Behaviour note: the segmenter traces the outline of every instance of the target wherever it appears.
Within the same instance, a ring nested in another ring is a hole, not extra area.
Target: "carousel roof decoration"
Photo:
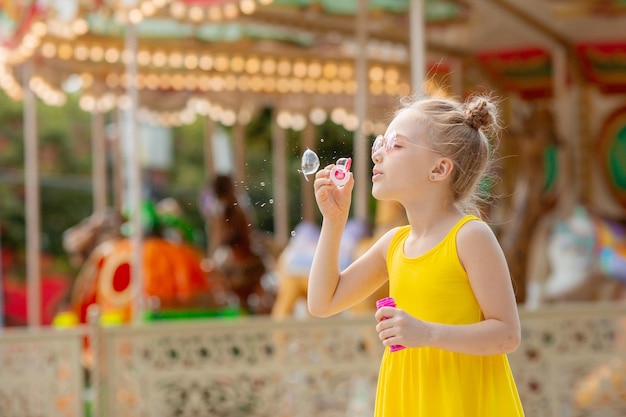
[[[622,93],[626,92],[626,39],[622,42],[599,43],[579,44],[577,48],[578,55],[585,75],[588,81],[600,86],[601,91],[605,93]]]
[[[516,92],[523,98],[531,99],[551,97],[552,91],[552,79],[551,58],[549,52],[541,48],[531,48],[509,51],[482,52],[478,55],[478,59],[486,69],[506,90]]]
[[[39,13],[40,9],[35,2],[19,5],[14,2],[8,0],[4,0],[0,4],[0,21],[3,23],[0,26],[0,46],[7,48],[14,48],[18,45],[32,23]]]
[[[129,22],[135,23],[139,41],[136,59],[139,71],[134,85],[140,92],[139,119],[145,122],[172,125],[192,122],[197,114],[206,115],[225,124],[235,123],[242,97],[258,105],[276,102],[277,97],[294,114],[306,115],[310,111],[345,114],[343,121],[348,129],[359,124],[350,111],[356,89],[354,59],[358,52],[352,27],[357,1],[271,0],[110,0],[88,1],[75,0],[64,2],[32,2],[18,10],[0,9],[3,19],[2,27],[12,31],[12,43],[4,45],[0,59],[0,87],[10,96],[19,100],[23,83],[20,65],[28,60],[33,61],[34,73],[29,84],[38,97],[49,105],[63,105],[68,92],[81,90],[81,107],[87,111],[106,111],[127,105],[126,91],[130,84],[124,68],[130,58],[124,44],[125,25]],[[369,88],[373,105],[393,106],[396,96],[410,93],[408,49],[399,32],[406,32],[406,22],[399,27],[395,13],[406,15],[409,4],[406,0],[376,0],[369,3],[373,34],[367,48],[370,57]],[[427,0],[426,15],[435,23],[455,22],[467,15],[467,8],[454,2]],[[312,14],[303,21],[296,18],[305,8]],[[320,13],[324,13],[324,24],[319,23]],[[304,101],[300,98],[304,93],[310,98]],[[391,34],[378,37],[378,32]]]
[[[32,61],[33,73],[29,85],[40,99],[51,105],[63,105],[68,93],[79,91],[83,110],[101,112],[128,105],[127,89],[131,86],[125,67],[131,58],[137,59],[138,73],[133,85],[139,92],[138,118],[144,122],[173,125],[192,122],[199,113],[226,124],[236,123],[244,100],[247,108],[270,105],[312,121],[309,113],[314,109],[317,115],[341,109],[347,129],[357,124],[352,113],[355,90],[355,59],[359,51],[353,30],[357,0],[69,0],[65,1],[27,0],[19,2],[0,0],[0,86],[8,96],[20,101],[24,84],[22,66]],[[513,0],[423,0],[427,26],[428,74],[446,78],[441,68],[452,70],[451,60],[463,61],[465,74],[480,72],[482,78],[529,99],[550,97],[552,80],[551,44],[565,45],[568,54],[573,54],[586,79],[607,92],[626,91],[624,39],[619,39],[610,24],[623,21],[626,0],[608,0],[600,2],[552,0],[548,2]],[[369,0],[368,43],[369,110],[372,118],[382,108],[393,108],[399,96],[410,92],[409,0]],[[131,57],[123,40],[127,23],[133,23],[138,37],[137,57]],[[577,21],[594,21],[594,38],[587,39],[576,27]]]
[[[552,63],[550,51],[546,48],[531,47],[512,51],[492,51],[479,53],[478,58],[483,66],[500,85],[504,86],[507,90],[519,93],[521,97],[527,99],[546,98],[552,96]],[[576,61],[586,82],[598,86],[599,90],[606,94],[617,94],[626,92],[626,39],[622,41],[583,43],[575,45],[574,52]]]
[[[607,17],[614,16],[617,14],[626,14],[626,0],[609,0],[591,1],[585,0],[581,1],[563,0],[551,0],[556,15],[562,17],[568,18],[577,17],[583,15],[592,15],[602,17]]]

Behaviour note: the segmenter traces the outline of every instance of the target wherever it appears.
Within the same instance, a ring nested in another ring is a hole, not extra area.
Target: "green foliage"
[[[21,188],[14,183],[21,177],[15,170],[23,161],[22,129],[23,121],[21,104],[8,99],[0,90],[0,192],[0,225],[2,236],[2,246],[5,248],[18,249],[25,240],[24,219],[24,205],[20,194]]]
[[[203,121],[198,118],[195,123],[174,128],[173,131],[173,164],[170,171],[170,192],[174,185],[176,189],[190,190],[199,190],[203,185],[205,180],[204,145],[204,130]]]
[[[41,245],[43,250],[58,256],[65,255],[62,246],[62,234],[65,229],[77,223],[90,213],[92,202],[89,174],[91,169],[90,154],[90,116],[80,110],[76,97],[69,97],[68,103],[63,107],[49,107],[41,103],[37,103],[37,116],[38,124],[36,128],[39,144],[41,223]],[[0,223],[3,247],[22,252],[26,244],[24,186],[24,151],[23,104],[11,100],[0,91],[0,146],[3,150],[0,154]]]
[[[23,201],[19,196],[20,188],[10,184],[0,183],[0,225],[2,237],[2,248],[18,251],[25,245],[25,217]]]
[[[42,186],[40,195],[42,211],[41,216],[41,249],[56,256],[65,256],[65,252],[62,245],[63,234],[65,230],[77,224],[82,220],[92,214],[92,196],[91,189],[75,189],[60,187]]]

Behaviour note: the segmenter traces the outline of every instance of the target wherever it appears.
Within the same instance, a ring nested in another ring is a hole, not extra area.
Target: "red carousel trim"
[[[579,44],[576,48],[583,72],[587,80],[598,85],[601,91],[608,94],[615,93],[626,93],[626,80],[624,77],[624,70],[626,67],[626,41],[613,41],[615,42],[595,43],[589,43]]]
[[[6,48],[11,49],[15,48],[19,46],[24,35],[25,35],[35,19],[38,15],[43,13],[43,9],[37,6],[37,2],[33,2],[26,10],[26,12],[23,18],[20,22],[17,22],[17,29],[11,38],[3,40],[0,45]]]
[[[478,60],[491,75],[507,89],[517,92],[525,99],[534,99],[552,96],[552,71],[550,54],[544,49],[537,47],[528,47],[523,49],[500,51],[489,51],[478,54]]]

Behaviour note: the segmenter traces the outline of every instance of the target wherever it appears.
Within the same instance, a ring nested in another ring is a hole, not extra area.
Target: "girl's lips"
[[[372,178],[373,180],[380,176],[381,174],[382,176],[382,172],[377,170],[373,170]]]

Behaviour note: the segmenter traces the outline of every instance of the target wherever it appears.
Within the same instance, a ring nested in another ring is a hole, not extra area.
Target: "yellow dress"
[[[457,353],[435,348],[425,347],[421,348],[408,348],[394,352],[385,349],[381,364],[378,382],[375,411],[375,417],[520,417],[524,414],[506,354],[479,356]],[[459,261],[456,246],[456,234],[467,221],[480,219],[468,215],[459,221],[442,241],[426,253],[416,258],[407,258],[403,252],[404,243],[410,232],[410,226],[401,227],[392,240],[387,255],[387,265],[389,273],[390,294],[395,300],[398,307],[421,320],[449,324],[468,324],[483,321],[483,315],[470,285],[467,274]]]

